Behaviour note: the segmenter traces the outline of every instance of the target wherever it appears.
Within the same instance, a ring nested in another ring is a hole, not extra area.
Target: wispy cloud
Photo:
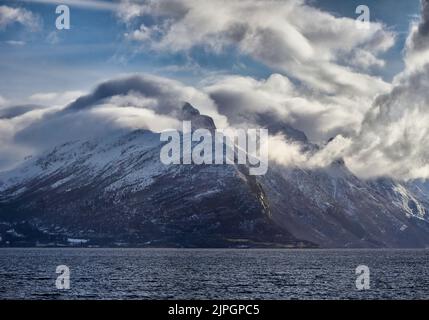
[[[0,29],[4,29],[10,25],[15,24],[13,23],[18,23],[31,29],[32,30],[36,30],[40,27],[41,23],[40,17],[28,10],[23,8],[15,8],[3,5],[0,8]]]
[[[8,43],[7,44],[15,46],[22,46],[26,44],[24,41],[16,40],[9,40],[4,42]]]
[[[6,105],[7,104],[7,100],[3,97],[0,95],[0,108]]]
[[[90,0],[16,0],[20,2],[35,3],[41,3],[48,4],[59,5],[63,4],[73,6],[96,10],[106,10],[113,11],[117,9],[118,5],[117,1],[110,1]]]

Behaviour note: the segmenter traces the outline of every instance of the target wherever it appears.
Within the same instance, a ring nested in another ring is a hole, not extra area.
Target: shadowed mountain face
[[[157,133],[140,130],[125,134],[117,134],[101,140],[77,141],[64,144],[37,158],[26,160],[19,168],[0,174],[0,245],[27,245],[35,243],[66,243],[68,239],[86,239],[88,244],[101,245],[125,244],[143,246],[204,247],[307,247],[311,246],[334,247],[424,247],[429,245],[427,203],[424,192],[417,186],[400,184],[390,180],[365,182],[352,175],[342,163],[338,162],[323,170],[314,171],[291,168],[271,164],[266,176],[249,176],[247,166],[223,165],[163,165],[158,157],[163,143]],[[203,115],[189,104],[184,104],[182,120],[191,120],[195,128],[215,129],[212,118]],[[302,143],[308,143],[304,134],[290,127],[276,123],[276,131],[290,132]]]
[[[418,197],[407,187],[391,180],[385,181],[363,181],[351,174],[343,164],[339,162],[333,164],[325,170],[319,170],[313,171],[271,166],[267,175],[260,178],[262,186],[267,195],[273,215],[273,219],[284,228],[291,231],[294,236],[311,241],[325,247],[426,247],[429,242],[429,229],[427,209],[427,202]]]
[[[256,247],[315,246],[307,241],[301,241],[272,221],[264,192],[254,177],[247,174],[246,166],[224,165],[163,165],[160,160],[160,150],[164,143],[160,141],[160,135],[149,131],[139,130],[124,135],[118,134],[102,140],[80,141],[67,143],[36,159],[30,159],[17,169],[1,175],[0,196],[0,219],[3,223],[3,238],[15,243],[25,243],[26,239],[50,241],[61,241],[67,238],[89,239],[92,244],[111,245],[119,242],[132,245],[194,247]],[[204,115],[187,103],[183,108],[183,120],[190,120],[194,126],[215,130],[213,119]],[[15,232],[18,236],[12,237]]]
[[[208,116],[204,115],[201,115],[199,111],[190,104],[186,102],[182,108],[182,119],[180,120],[187,121],[191,121],[192,126],[192,130],[202,129],[206,129],[210,131],[212,131],[216,130],[216,127],[214,122],[212,118]]]

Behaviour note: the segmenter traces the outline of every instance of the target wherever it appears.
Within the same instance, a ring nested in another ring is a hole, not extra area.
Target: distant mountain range
[[[313,170],[270,164],[267,175],[250,176],[246,165],[165,165],[160,162],[160,150],[165,143],[160,141],[160,134],[144,130],[139,130],[128,133],[116,133],[108,137],[83,141],[70,141],[34,158],[29,158],[17,168],[0,174],[0,246],[55,246],[62,245],[108,246],[193,247],[429,247],[429,188],[423,183],[402,183],[388,179],[364,181],[353,175],[340,160],[324,169]],[[187,103],[183,109],[183,117],[197,126],[214,129],[214,122],[210,117],[202,115]],[[317,146],[311,144],[303,133],[279,121],[275,126],[276,131],[286,132],[288,137],[306,146],[310,150],[317,150]]]

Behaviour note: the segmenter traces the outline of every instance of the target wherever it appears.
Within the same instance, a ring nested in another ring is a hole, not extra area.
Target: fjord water
[[[429,299],[429,250],[337,250],[217,249],[132,249],[46,248],[5,248],[0,250],[0,299]],[[355,284],[356,278],[355,270],[358,265],[367,265],[370,270],[370,290],[358,291]],[[54,282],[58,276],[55,272],[58,265],[67,265],[70,269],[70,290],[57,290]]]

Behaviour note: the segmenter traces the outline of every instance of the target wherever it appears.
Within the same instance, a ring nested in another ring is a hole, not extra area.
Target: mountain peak
[[[185,121],[191,121],[192,123],[192,130],[202,129],[206,129],[212,131],[216,129],[215,123],[211,117],[206,115],[201,115],[201,114],[198,109],[197,109],[190,104],[190,103],[187,102],[183,105],[182,110],[182,119]]]
[[[200,115],[200,114],[199,110],[192,106],[189,102],[185,102],[185,103],[182,108],[182,111],[184,118],[191,118],[191,117]]]

